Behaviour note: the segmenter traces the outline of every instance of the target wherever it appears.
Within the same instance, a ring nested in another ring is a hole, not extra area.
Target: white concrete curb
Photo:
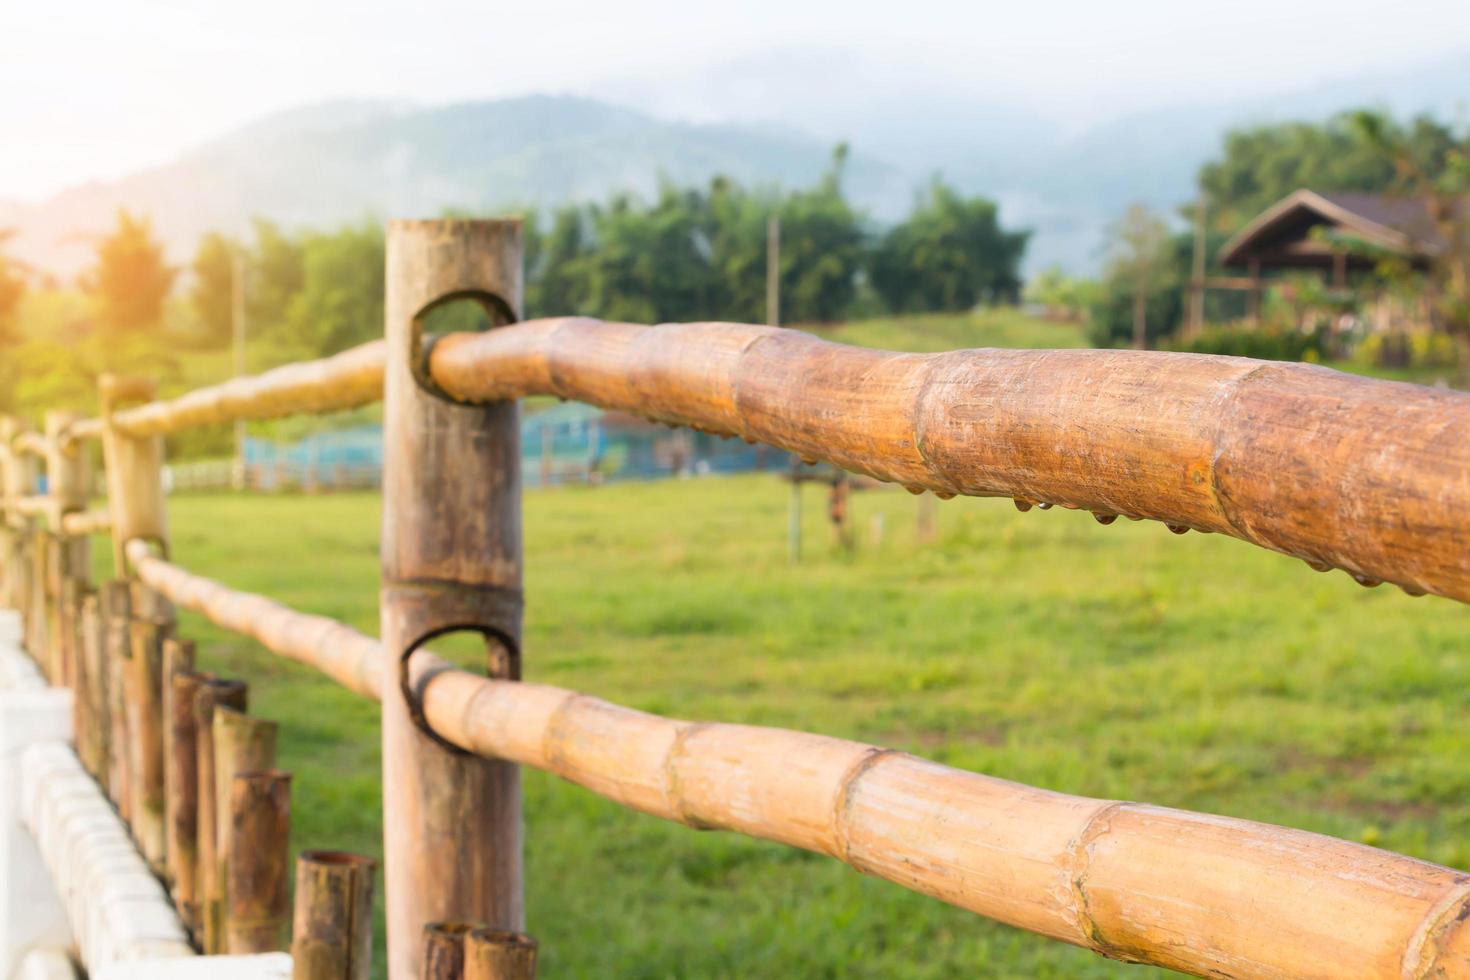
[[[48,687],[33,661],[20,649],[20,618],[9,610],[0,610],[0,978],[7,980],[74,980],[77,974],[68,952],[73,950],[94,980],[285,980],[293,972],[289,954],[202,957],[195,954],[163,886],[149,871],[118,814],[71,748],[71,691]]]

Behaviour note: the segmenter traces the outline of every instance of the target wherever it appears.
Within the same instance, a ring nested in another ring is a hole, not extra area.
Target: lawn
[[[786,557],[787,486],[772,475],[532,491],[526,495],[526,676],[661,714],[779,726],[880,743],[961,767],[1072,793],[1155,802],[1308,828],[1462,867],[1470,866],[1469,610],[1448,601],[1372,589],[1220,536],[1173,535],[1155,523],[1099,525],[1083,512],[1017,512],[1008,500],[942,501],[936,539],[914,541],[916,500],[900,490],[862,491],[852,501],[858,547],[851,556],[829,547],[818,489],[807,490],[805,559],[794,567]],[[544,977],[1140,977],[1152,972],[1017,932],[804,853],[727,834],[697,832],[625,810],[540,772],[526,773],[528,927],[544,944]],[[186,567],[376,633],[378,497],[352,494],[314,497],[175,496],[170,502],[174,556]],[[252,711],[281,721],[282,764],[295,772],[293,846],[380,852],[377,711],[315,674],[185,614],[181,629],[200,640],[207,666],[251,680]],[[942,320],[934,348],[995,344],[1075,346],[1075,332],[1032,321],[979,317]],[[909,324],[875,321],[829,332],[836,339],[921,349],[932,343]]]

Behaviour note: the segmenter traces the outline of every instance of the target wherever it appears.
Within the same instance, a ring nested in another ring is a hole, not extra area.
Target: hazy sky
[[[951,90],[1007,100],[1071,126],[1157,105],[1301,88],[1348,72],[1385,71],[1470,48],[1470,4],[1463,0],[1239,0],[1226,4],[1152,0],[1061,2],[762,0],[741,4],[668,0],[393,3],[376,0],[257,0],[224,4],[198,0],[0,0],[0,198],[34,199],[87,178],[112,176],[169,159],[202,140],[279,109],[342,97],[388,97],[439,103],[540,91],[598,93],[605,81],[622,93],[626,79],[686,78],[701,65],[749,58],[770,50],[816,48],[853,54],[891,78],[915,77]],[[687,104],[680,111],[717,118],[722,107]]]

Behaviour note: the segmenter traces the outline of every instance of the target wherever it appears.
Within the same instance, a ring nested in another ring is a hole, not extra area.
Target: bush
[[[1268,360],[1318,362],[1324,359],[1327,347],[1327,331],[1323,327],[1310,332],[1269,326],[1253,327],[1241,325],[1208,327],[1190,342],[1180,345],[1177,349],[1197,353],[1237,356]]]
[[[1354,353],[1354,360],[1366,365],[1380,367],[1457,368],[1460,362],[1461,354],[1459,346],[1451,336],[1440,332],[1418,331],[1412,332],[1375,333],[1364,338]]]

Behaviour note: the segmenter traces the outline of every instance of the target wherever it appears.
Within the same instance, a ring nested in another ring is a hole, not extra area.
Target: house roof
[[[1320,264],[1330,256],[1331,246],[1308,238],[1311,228],[1328,224],[1378,247],[1415,257],[1429,257],[1441,252],[1445,244],[1435,228],[1423,199],[1364,193],[1323,193],[1301,188],[1265,210],[1228,241],[1218,253],[1223,265],[1243,265],[1253,256],[1268,264],[1284,266],[1308,266]]]

